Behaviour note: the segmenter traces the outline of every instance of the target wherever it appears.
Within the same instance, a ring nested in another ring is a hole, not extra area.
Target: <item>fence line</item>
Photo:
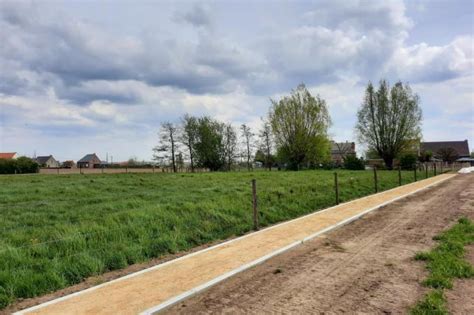
[[[2,253],[13,250],[23,249],[27,249],[48,244],[51,244],[67,240],[70,240],[80,236],[85,237],[102,233],[107,233],[112,231],[123,230],[124,226],[112,229],[108,229],[104,231],[99,231],[87,233],[83,233],[81,232],[73,234],[63,238],[55,239],[37,243],[19,246],[13,246],[9,245],[9,247],[0,251]],[[251,181],[252,185],[252,195],[253,215],[253,219],[254,229],[258,231],[259,225],[259,213],[257,205],[258,196],[257,195],[256,184],[256,180],[254,179]],[[334,186],[336,198],[336,204],[339,204],[339,196],[340,192],[337,172],[334,173],[335,179],[335,186]],[[378,192],[378,181],[377,170],[374,166],[374,188],[375,192]],[[402,182],[402,177],[400,167],[398,172],[398,176],[399,186]],[[462,167],[461,163],[452,166],[452,170],[456,170]],[[416,174],[416,170],[419,165],[414,168],[414,181],[418,180],[417,179]],[[425,170],[429,170],[427,165],[425,162]],[[426,176],[428,176],[428,171],[426,171]],[[84,222],[77,222],[82,224]],[[433,166],[433,170],[436,168]],[[10,230],[14,231],[15,229]]]

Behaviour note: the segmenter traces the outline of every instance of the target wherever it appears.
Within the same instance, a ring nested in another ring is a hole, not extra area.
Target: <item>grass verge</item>
[[[434,238],[434,239],[440,242],[433,250],[416,254],[415,259],[427,262],[427,268],[430,273],[427,279],[423,281],[423,285],[434,289],[427,293],[423,300],[417,303],[411,310],[411,314],[415,315],[434,314],[448,314],[444,293],[444,289],[451,289],[453,285],[453,279],[458,278],[470,278],[474,276],[474,270],[472,265],[464,258],[465,252],[465,246],[474,243],[474,225],[472,221],[466,218],[461,218],[455,226]]]

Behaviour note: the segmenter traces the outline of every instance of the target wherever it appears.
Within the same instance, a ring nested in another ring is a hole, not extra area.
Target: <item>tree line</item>
[[[329,161],[331,157],[331,144],[328,134],[331,121],[326,101],[318,95],[314,96],[301,84],[288,95],[278,100],[271,99],[271,105],[267,116],[262,118],[260,130],[252,130],[247,124],[243,124],[237,129],[232,124],[220,121],[208,116],[194,116],[186,114],[176,123],[163,121],[159,133],[159,144],[154,149],[154,158],[160,165],[170,165],[175,172],[186,163],[193,172],[197,168],[206,168],[212,171],[225,170],[230,171],[236,164],[243,164],[250,170],[255,160],[270,170],[275,166],[293,170],[316,167]],[[364,98],[358,110],[355,131],[360,142],[366,144],[369,149],[383,159],[387,168],[392,169],[394,160],[411,147],[414,141],[421,139],[421,123],[422,117],[418,96],[414,94],[408,84],[398,82],[391,88],[386,80],[381,80],[377,89],[369,82],[366,88]]]

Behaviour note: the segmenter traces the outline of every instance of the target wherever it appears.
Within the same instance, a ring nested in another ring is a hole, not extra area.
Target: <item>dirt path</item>
[[[430,249],[435,243],[432,237],[456,222],[460,216],[474,217],[474,174],[458,176],[436,187],[396,202],[365,216],[361,219],[287,252],[215,286],[204,293],[182,302],[167,310],[168,313],[286,313],[317,313],[321,314],[352,313],[404,314],[427,291],[419,283],[427,275],[423,264],[412,259],[417,251]],[[473,300],[465,297],[473,291],[472,282],[456,283],[460,290],[455,290],[449,301],[455,301],[456,307],[451,308],[455,313],[462,314],[473,307]]]

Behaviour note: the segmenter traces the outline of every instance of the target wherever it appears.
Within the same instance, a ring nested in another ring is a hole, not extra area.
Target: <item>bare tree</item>
[[[369,148],[375,150],[384,161],[388,169],[392,169],[394,158],[398,156],[402,151],[408,147],[413,140],[421,138],[421,126],[422,114],[421,109],[418,105],[419,99],[417,95],[413,93],[409,86],[398,82],[391,88],[385,80],[382,80],[377,91],[376,91],[371,83],[368,84],[363,103],[358,112],[358,120],[356,127],[360,141],[367,144]]]
[[[265,164],[269,171],[271,171],[273,162],[272,155],[273,141],[273,137],[270,123],[266,120],[262,120],[262,128],[259,133],[260,141],[260,145],[261,149],[264,154],[264,158]]]
[[[244,142],[246,149],[247,167],[250,172],[251,169],[251,143],[253,139],[254,134],[252,133],[250,128],[246,124],[242,124],[240,130],[241,128],[241,133],[244,140]]]
[[[160,141],[159,145],[152,150],[155,152],[154,159],[160,161],[164,157],[170,158],[172,163],[173,172],[177,172],[175,155],[176,149],[177,127],[173,123],[167,122],[161,123],[161,128],[159,133]]]
[[[230,171],[235,157],[236,157],[237,139],[237,135],[232,125],[230,124],[226,124],[223,129],[224,129],[223,139],[225,156],[226,158],[227,170]]]
[[[199,138],[199,125],[198,118],[186,114],[182,119],[182,130],[180,134],[180,142],[187,148],[190,159],[191,172],[194,172],[195,148],[197,142]]]

